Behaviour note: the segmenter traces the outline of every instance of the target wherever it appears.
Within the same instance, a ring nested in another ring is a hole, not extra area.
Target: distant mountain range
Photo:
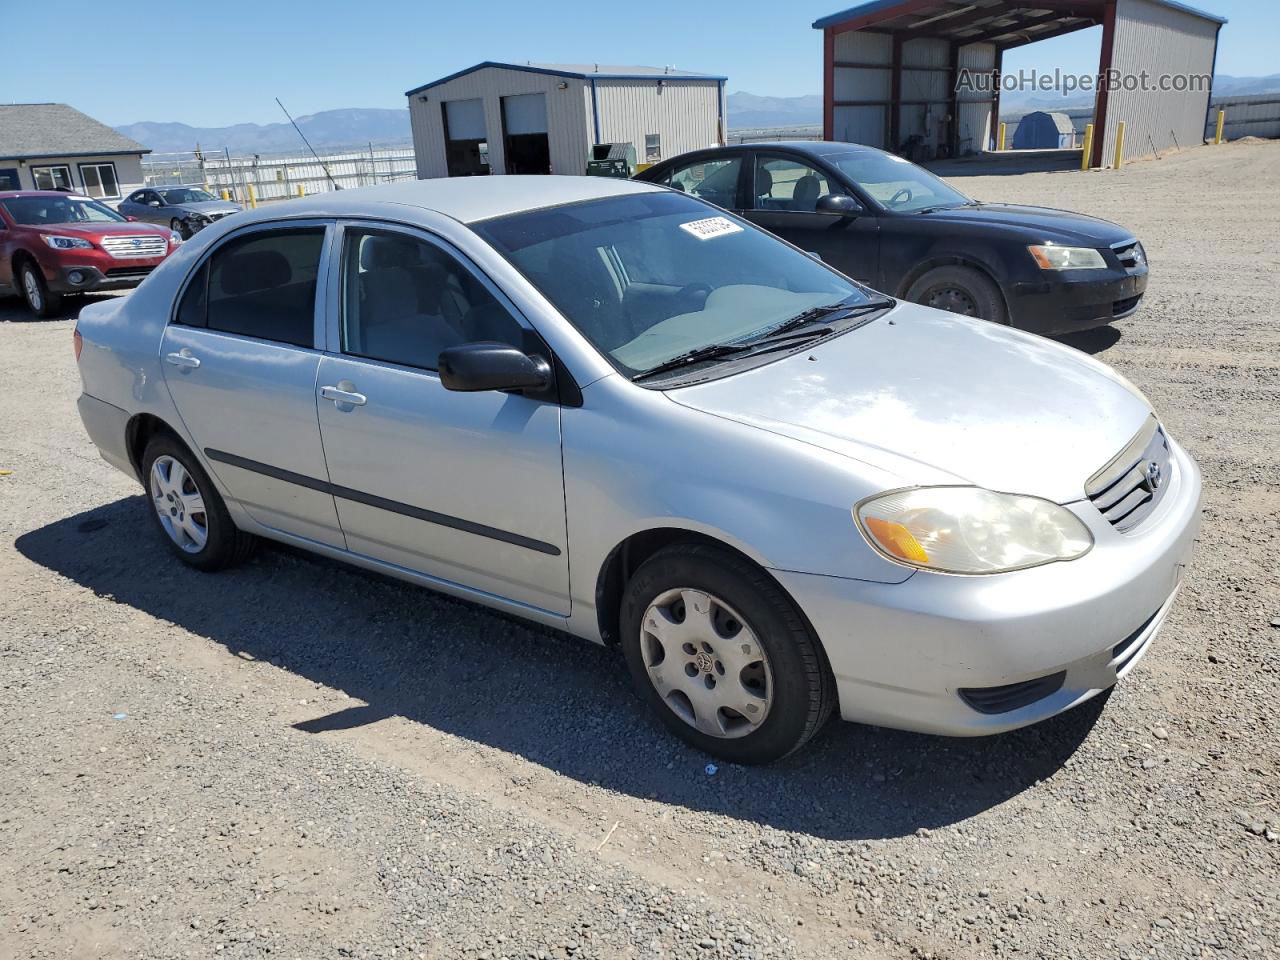
[[[139,122],[114,128],[158,153],[191,151],[198,145],[207,152],[221,151],[225,147],[236,153],[292,153],[304,147],[297,133],[288,122],[265,124],[239,124],[223,127],[195,127],[176,122]],[[316,149],[409,144],[411,140],[408,109],[350,108],[325,111],[297,118],[298,125]],[[766,97],[737,91],[726,96],[728,126],[733,129],[802,126],[822,123],[822,98],[819,94],[791,97]],[[1040,92],[1028,95],[1006,94],[1002,97],[1002,111],[1025,112],[1038,109],[1063,110],[1092,105],[1093,96],[1054,97]],[[1262,77],[1215,76],[1214,97],[1280,93],[1280,73]]]

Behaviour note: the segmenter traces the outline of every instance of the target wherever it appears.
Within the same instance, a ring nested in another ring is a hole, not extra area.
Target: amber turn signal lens
[[[868,516],[863,519],[868,531],[887,552],[913,564],[920,565],[928,565],[930,561],[928,554],[906,527],[899,523]]]

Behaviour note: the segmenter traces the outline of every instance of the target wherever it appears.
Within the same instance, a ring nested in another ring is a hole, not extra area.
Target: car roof
[[[238,223],[283,217],[323,217],[368,215],[370,210],[386,204],[397,204],[430,210],[467,223],[548,207],[607,197],[657,192],[666,188],[626,179],[584,176],[491,175],[487,176],[409,180],[368,187],[327,192],[265,205],[236,218]]]
[[[54,197],[71,198],[83,200],[94,200],[92,198],[80,193],[55,190],[48,191],[42,190],[19,190],[17,191],[0,191],[0,200],[24,197]]]
[[[781,141],[745,141],[731,146],[761,149],[774,148],[814,156],[824,156],[838,154],[860,153],[871,154],[884,153],[884,151],[861,144],[847,142],[800,140]],[[729,146],[719,149],[730,149]]]

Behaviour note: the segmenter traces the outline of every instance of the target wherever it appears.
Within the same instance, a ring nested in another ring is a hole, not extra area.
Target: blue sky
[[[723,0],[698,4],[660,0],[627,3],[490,0],[481,3],[321,0],[293,4],[231,0],[169,7],[115,0],[109,21],[79,17],[80,0],[73,0],[55,37],[35,23],[43,7],[4,0],[7,43],[0,61],[0,98],[7,102],[64,101],[111,125],[150,119],[210,126],[282,120],[272,97],[279,96],[295,116],[339,107],[404,107],[403,91],[482,60],[672,64],[684,69],[728,75],[728,89],[782,97],[816,93],[821,89],[821,37],[808,26],[816,18],[842,9],[842,3]],[[1232,21],[1223,29],[1217,69],[1236,76],[1277,73],[1274,43],[1280,32],[1280,4],[1267,0],[1191,0]],[[1031,67],[1085,72],[1097,68],[1098,28],[1010,52],[1005,70]],[[34,42],[12,42],[27,34]]]

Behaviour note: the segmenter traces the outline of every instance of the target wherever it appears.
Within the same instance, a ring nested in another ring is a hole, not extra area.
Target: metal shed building
[[[593,143],[632,143],[639,164],[724,142],[724,77],[664,68],[629,66],[484,63],[407,91],[418,175],[419,179],[457,175],[546,173],[583,175]]]
[[[1212,76],[1219,30],[1226,20],[1170,0],[874,0],[815,21],[813,27],[824,32],[824,132],[827,139],[854,141],[897,150],[912,136],[935,153],[964,154],[988,149],[998,115],[1000,90],[956,89],[961,71],[999,73],[1004,51],[1100,24],[1102,30],[1098,75],[1136,78],[1145,73],[1152,84],[1162,77]],[[1210,96],[1208,84],[1188,89],[1098,89],[1095,100],[1095,135],[1091,165],[1101,166],[1114,150],[1116,122],[1124,120],[1130,154],[1201,142]]]

